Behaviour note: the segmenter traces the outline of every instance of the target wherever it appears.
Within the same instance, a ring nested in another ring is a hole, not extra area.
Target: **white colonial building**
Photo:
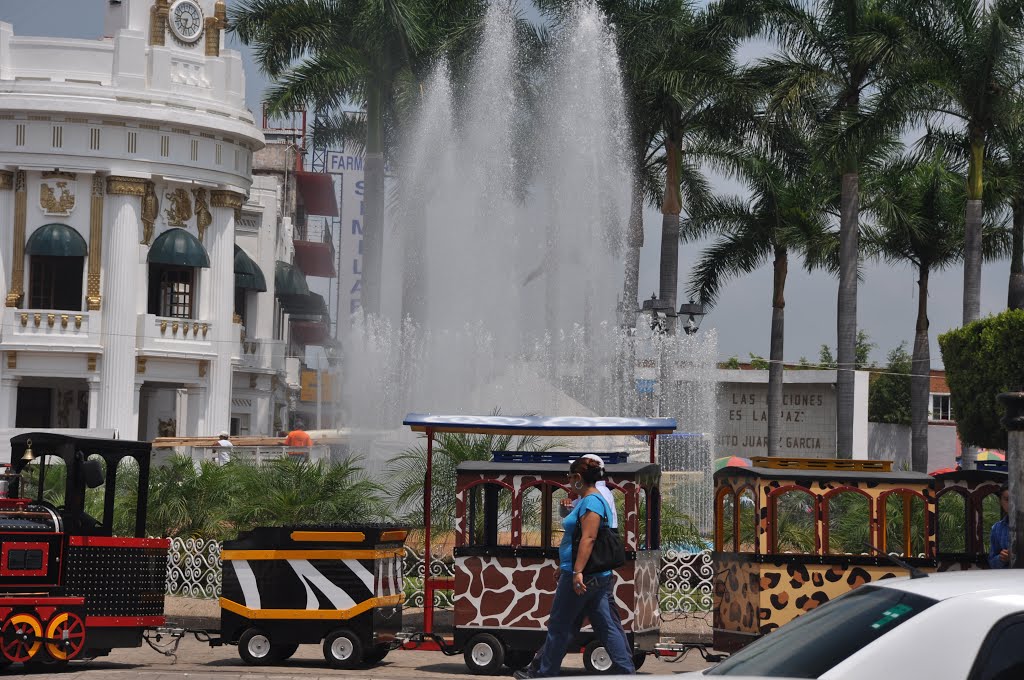
[[[291,269],[292,244],[291,221],[282,217],[287,205],[288,179],[262,178],[258,191],[252,191],[252,156],[265,141],[244,101],[244,74],[239,54],[224,49],[225,4],[215,0],[108,0],[104,39],[78,40],[16,36],[11,24],[0,23],[0,297],[0,428],[83,427],[116,430],[119,437],[148,439],[160,435],[210,435],[230,428],[248,434],[271,434],[280,426],[287,399],[286,358],[289,321],[284,307],[275,294],[275,275],[295,289],[300,272]]]

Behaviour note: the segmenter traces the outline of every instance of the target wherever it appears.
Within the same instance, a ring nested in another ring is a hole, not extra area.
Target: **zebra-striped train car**
[[[223,579],[221,603],[221,636],[224,643],[238,644],[241,659],[255,665],[274,663],[289,658],[300,644],[323,643],[324,658],[335,668],[350,668],[377,663],[396,645],[396,634],[401,631],[403,591],[402,562],[407,529],[389,525],[265,527],[242,533],[237,540],[225,542],[222,553]]]

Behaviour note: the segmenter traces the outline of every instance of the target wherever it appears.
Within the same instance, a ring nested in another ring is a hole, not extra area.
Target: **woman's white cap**
[[[600,468],[603,469],[605,468],[604,461],[599,455],[589,453],[581,456],[580,455],[580,459],[587,459],[594,460],[598,463]],[[575,460],[570,461],[570,466],[574,464],[578,459],[573,459]]]

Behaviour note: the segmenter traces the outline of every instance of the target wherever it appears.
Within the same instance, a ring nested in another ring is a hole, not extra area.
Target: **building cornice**
[[[149,180],[141,178],[118,176],[108,176],[106,186],[106,193],[112,195],[126,195],[143,197],[146,192],[146,187]]]

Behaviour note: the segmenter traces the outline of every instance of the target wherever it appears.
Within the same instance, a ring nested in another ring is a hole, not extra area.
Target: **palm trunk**
[[[782,406],[784,387],[784,292],[788,269],[788,253],[784,247],[776,246],[774,265],[772,316],[767,406],[768,414],[768,456],[782,456],[781,446],[782,428]]]
[[[919,300],[912,360],[911,395],[911,459],[913,472],[927,473],[928,464],[928,419],[930,392],[930,353],[927,308],[929,265],[923,262],[919,267]]]
[[[384,187],[383,118],[382,95],[379,85],[371,78],[367,84],[367,140],[365,152],[365,190],[366,212],[364,227],[364,255],[362,283],[362,306],[367,314],[380,314],[384,221]]]
[[[859,244],[859,177],[857,163],[853,162],[841,178],[840,263],[837,320],[837,458],[848,459],[853,457],[854,404],[857,321],[857,275]]]
[[[976,138],[972,140],[967,192],[968,196],[965,218],[963,319],[964,325],[980,319],[982,255],[982,219],[983,215],[982,198],[983,183],[982,178],[982,169],[984,154],[984,142]]]
[[[660,263],[659,299],[667,303],[671,311],[676,309],[676,299],[678,276],[679,235],[680,227],[681,197],[680,189],[681,151],[681,132],[677,122],[673,122],[666,138],[666,172],[665,189],[662,210],[663,215]],[[666,321],[666,332],[672,334],[675,330],[675,314],[670,313]]]
[[[626,238],[627,242],[627,247],[623,296],[621,303],[621,322],[625,328],[634,328],[636,323],[638,304],[638,284],[640,264],[640,254],[644,241],[643,212],[643,194],[641,180],[635,177],[632,185],[631,206]]]
[[[1012,249],[1010,263],[1010,272],[1008,292],[1008,309],[1013,310],[1024,308],[1024,197],[1015,201],[1013,205],[1012,238]]]

